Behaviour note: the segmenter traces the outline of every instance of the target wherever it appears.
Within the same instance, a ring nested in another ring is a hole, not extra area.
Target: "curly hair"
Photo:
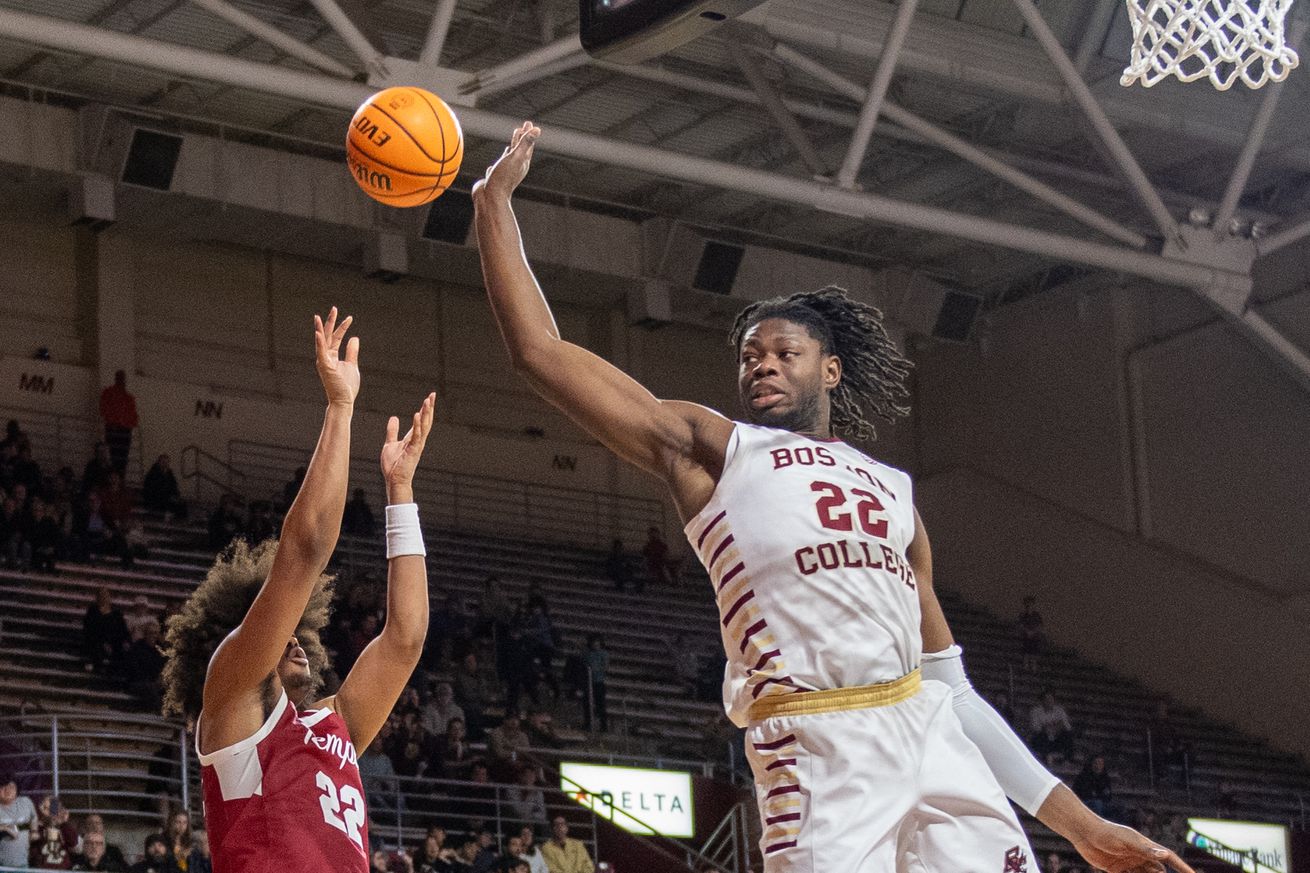
[[[821,345],[823,354],[836,356],[842,364],[842,379],[830,395],[832,428],[843,435],[863,441],[876,439],[876,429],[869,416],[891,422],[909,414],[910,391],[906,383],[913,364],[899,352],[883,326],[883,314],[875,307],[852,299],[844,288],[828,286],[817,291],[802,292],[752,303],[737,315],[729,340],[738,355],[747,331],[763,320],[777,318],[803,326]]]
[[[241,623],[269,574],[278,546],[277,540],[270,539],[252,547],[243,540],[237,540],[220,554],[206,576],[177,614],[168,619],[163,649],[167,659],[162,676],[164,689],[163,712],[193,719],[200,713],[205,676],[214,651],[228,634]],[[319,632],[329,621],[334,578],[324,573],[315,586],[294,634],[309,660],[311,679],[310,696],[318,691],[328,659]]]

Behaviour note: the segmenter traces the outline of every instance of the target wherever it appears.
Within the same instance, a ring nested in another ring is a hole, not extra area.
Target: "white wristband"
[[[419,523],[418,508],[417,503],[404,503],[385,507],[386,528],[387,559],[410,555],[426,556],[426,551]]]

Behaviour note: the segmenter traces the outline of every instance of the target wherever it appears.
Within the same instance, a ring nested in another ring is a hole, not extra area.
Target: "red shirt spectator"
[[[113,468],[121,473],[125,473],[132,437],[132,431],[139,424],[134,396],[126,388],[126,377],[124,371],[120,370],[115,373],[115,381],[113,385],[105,388],[102,392],[100,400],[100,414],[104,422],[105,440],[108,446]]]
[[[131,430],[138,426],[138,417],[134,395],[127,390],[125,372],[121,370],[116,372],[114,384],[103,389],[99,404],[100,414],[106,426]]]

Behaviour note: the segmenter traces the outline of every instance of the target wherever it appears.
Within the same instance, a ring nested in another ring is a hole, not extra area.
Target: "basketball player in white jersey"
[[[739,389],[748,423],[738,423],[693,403],[658,400],[631,378],[587,350],[562,340],[525,257],[510,197],[527,172],[540,129],[526,122],[472,193],[487,293],[514,365],[540,394],[627,461],[665,481],[715,589],[726,653],[725,704],[734,722],[744,727],[763,825],[762,848],[767,873],[1031,873],[1038,866],[1006,795],[1064,837],[1096,868],[1117,873],[1191,871],[1173,852],[1092,813],[1030,754],[1001,718],[972,690],[933,588],[929,541],[914,507],[909,476],[834,438],[834,431],[871,438],[867,413],[890,419],[908,413],[908,365],[885,335],[878,311],[831,289],[753,304],[739,316],[732,338],[739,362]]]

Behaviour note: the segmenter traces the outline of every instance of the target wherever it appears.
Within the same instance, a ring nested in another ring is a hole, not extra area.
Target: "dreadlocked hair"
[[[253,546],[238,539],[220,554],[206,576],[177,614],[168,619],[163,650],[167,660],[162,676],[164,715],[174,714],[193,719],[200,713],[205,676],[214,651],[233,629],[241,623],[269,574],[278,546],[278,540],[270,539]],[[318,632],[328,623],[334,578],[324,573],[316,583],[304,612],[294,633],[309,662],[311,677],[310,696],[318,691],[328,660]]]
[[[753,303],[738,314],[730,335],[730,343],[739,355],[746,332],[765,319],[778,318],[803,326],[820,342],[824,355],[836,355],[842,366],[842,379],[830,396],[831,410],[830,419],[833,430],[855,440],[868,441],[876,439],[876,429],[869,416],[891,422],[909,414],[910,393],[906,381],[913,364],[900,353],[884,329],[882,312],[875,307],[852,299],[845,290],[836,286],[828,286],[816,291],[796,293]]]

